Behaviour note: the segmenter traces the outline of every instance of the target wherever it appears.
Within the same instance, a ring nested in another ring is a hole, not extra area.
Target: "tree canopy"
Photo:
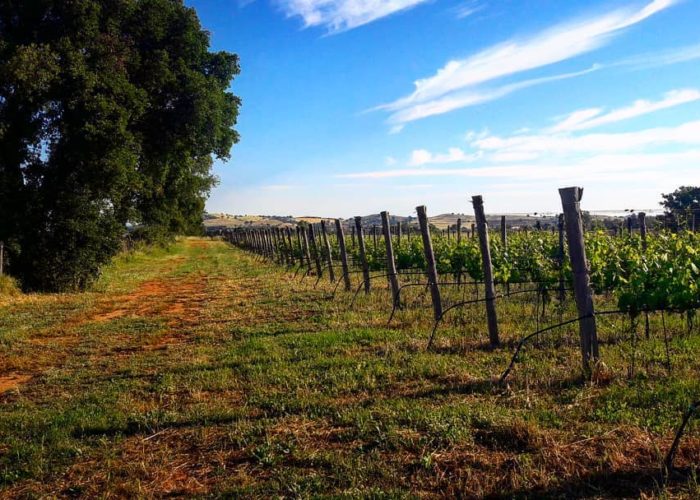
[[[233,77],[239,73],[239,59],[234,53],[209,51],[209,35],[201,26],[195,11],[180,0],[0,0],[0,236],[10,253],[10,270],[29,289],[58,290],[81,288],[97,275],[100,267],[118,251],[128,223],[136,226],[139,235],[152,241],[201,230],[203,205],[215,181],[211,171],[213,156],[225,159],[239,136],[234,129],[241,100],[228,90]]]
[[[700,187],[686,186],[682,186],[671,193],[661,195],[663,200],[661,203],[665,210],[665,216],[668,224],[676,228],[683,227],[697,229],[696,225],[700,219]]]

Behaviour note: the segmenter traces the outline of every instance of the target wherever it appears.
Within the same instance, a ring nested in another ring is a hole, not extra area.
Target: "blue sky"
[[[661,194],[684,184],[700,185],[700,0],[555,1],[489,0],[186,0],[212,35],[212,48],[233,51],[241,56],[242,73],[231,87],[243,100],[238,129],[242,137],[228,162],[215,164],[220,181],[206,206],[210,211],[246,214],[350,216],[385,211],[409,216],[417,205],[427,204],[429,213],[471,212],[469,200],[474,193],[483,195],[488,213],[554,211],[560,206],[556,188],[576,184],[585,187],[584,208],[594,210],[657,208]]]

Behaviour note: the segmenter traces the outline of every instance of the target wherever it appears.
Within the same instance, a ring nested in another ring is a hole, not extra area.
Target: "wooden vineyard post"
[[[327,230],[325,220],[321,220],[321,228],[322,236],[326,252],[326,258],[328,269],[330,282],[333,283],[335,282],[335,275],[333,267],[332,253],[331,246],[328,239]]]
[[[583,189],[578,187],[568,187],[559,190],[564,214],[566,235],[568,241],[569,253],[574,279],[574,291],[579,317],[580,338],[583,370],[587,374],[591,374],[591,362],[596,362],[599,358],[598,342],[593,300],[593,294],[590,284],[589,272],[585,249],[583,225],[580,207],[580,201],[582,197]]]
[[[264,249],[264,254],[266,258],[271,259],[272,257],[272,251],[269,236],[267,229],[261,229],[263,241]]]
[[[382,211],[381,213],[382,229],[385,241],[386,251],[386,261],[388,277],[391,288],[392,294],[393,305],[398,308],[400,304],[399,303],[399,283],[398,281],[391,236],[391,227],[389,221],[389,215],[387,211]]]
[[[506,215],[501,216],[500,236],[504,254],[507,253],[508,247],[507,224]],[[505,283],[506,290],[506,294],[510,297],[510,279]]]
[[[427,215],[426,206],[416,207],[423,244],[427,267],[427,272],[433,307],[435,321],[439,321],[442,315],[442,305],[435,259],[433,249]]]
[[[301,267],[303,267],[304,263],[304,251],[302,243],[300,227],[296,225],[296,231],[297,245],[299,250],[300,266]]]
[[[363,230],[362,225],[362,217],[356,215],[355,219],[356,235],[359,248],[359,253],[363,274],[365,294],[369,294],[371,289],[371,284],[369,267],[366,254],[366,250]]]
[[[500,229],[502,246],[503,246],[504,252],[507,251],[507,233],[506,216],[504,215],[502,216],[501,217],[501,225]]]
[[[456,228],[457,234],[457,240],[458,246],[461,242],[462,222],[462,221],[461,217],[460,219],[459,217],[457,220],[457,230]]]
[[[564,274],[565,243],[564,228],[564,214],[560,214],[558,217],[558,241],[559,287],[559,300],[563,303],[566,298]]]
[[[278,249],[278,263],[283,264],[287,262],[287,257],[286,246],[279,227],[275,227],[273,230],[275,238],[275,242]]]
[[[351,282],[349,272],[348,258],[347,253],[345,239],[341,221],[340,219],[336,219],[335,222],[338,242],[341,260],[342,269],[343,275],[344,286],[346,291],[351,291]]]
[[[309,241],[311,249],[311,253],[313,257],[316,267],[317,277],[322,277],[322,267],[320,258],[320,254],[317,243],[313,224],[309,224]]]
[[[646,215],[643,211],[638,214],[638,220],[640,228],[640,232],[643,250],[646,251],[647,247],[647,234],[646,219]]]
[[[279,260],[279,254],[277,246],[277,243],[273,227],[266,230],[267,233],[270,247],[271,258],[274,262]]]
[[[282,263],[287,265],[291,265],[290,258],[291,254],[290,249],[287,244],[286,234],[283,228],[279,227],[277,230],[283,251],[283,256]]]
[[[495,300],[496,298],[489,241],[488,227],[485,216],[483,204],[483,200],[481,196],[472,196],[482,258],[482,262],[484,277],[486,308],[490,346],[497,347],[500,343]]]
[[[633,222],[632,216],[629,216],[627,219],[627,229],[628,235],[630,235],[632,234]]]
[[[311,254],[310,250],[309,241],[307,236],[307,232],[301,227],[300,231],[302,235],[302,239],[304,248],[304,253],[306,257],[308,272],[309,273],[311,272],[312,268]]]
[[[286,227],[285,230],[286,235],[288,244],[289,252],[289,262],[290,266],[294,266],[296,262],[295,253],[292,239],[291,230],[289,227]]]
[[[475,237],[475,232],[476,232],[475,228],[475,224],[473,222],[471,225],[471,232],[470,237],[473,238]]]
[[[276,258],[276,251],[277,251],[274,239],[274,237],[272,229],[268,228],[265,230],[268,243],[269,252],[270,260],[274,261]]]
[[[264,255],[264,249],[262,239],[261,230],[259,229],[254,229],[253,231],[254,247],[254,251],[260,255]]]

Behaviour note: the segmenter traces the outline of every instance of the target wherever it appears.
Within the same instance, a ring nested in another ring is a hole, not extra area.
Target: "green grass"
[[[83,294],[18,296],[0,301],[0,379],[9,375],[32,377],[0,395],[0,496],[302,496],[402,498],[408,496],[480,496],[529,497],[661,495],[692,498],[700,493],[692,470],[700,451],[700,429],[693,423],[682,443],[677,462],[683,473],[662,490],[658,470],[685,407],[700,394],[697,331],[687,332],[683,317],[666,315],[671,367],[668,372],[661,316],[651,316],[651,339],[645,339],[641,328],[633,343],[628,319],[606,316],[599,321],[602,362],[595,385],[581,379],[576,328],[562,329],[528,346],[504,388],[493,384],[508,363],[517,338],[537,328],[531,296],[516,296],[498,303],[504,348],[488,349],[484,311],[478,305],[456,311],[438,332],[434,351],[425,351],[432,313],[418,286],[405,293],[406,302],[422,301],[423,306],[400,311],[391,325],[387,325],[389,297],[382,288],[348,308],[350,297],[322,281],[315,289],[312,276],[304,279],[218,241],[186,239],[168,248],[143,250],[118,257],[104,272],[94,290]],[[469,297],[473,289],[445,291],[447,302]],[[559,311],[550,303],[544,323],[558,322]],[[565,319],[574,315],[572,303],[560,311]]]

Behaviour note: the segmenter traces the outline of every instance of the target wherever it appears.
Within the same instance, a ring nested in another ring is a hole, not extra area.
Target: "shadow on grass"
[[[610,472],[602,471],[566,481],[550,487],[539,487],[509,491],[487,496],[487,498],[500,499],[514,499],[536,498],[540,499],[567,498],[635,498],[657,496],[664,488],[672,492],[676,486],[683,486],[692,478],[692,470],[677,470],[669,479],[664,487],[663,480],[659,469],[647,469]]]
[[[497,385],[497,379],[488,379],[486,380],[475,380],[464,383],[460,383],[456,384],[452,382],[440,387],[436,387],[428,389],[423,389],[410,393],[405,393],[402,397],[415,399],[430,398],[438,396],[443,396],[463,394],[495,394],[501,391],[501,387]]]
[[[73,431],[72,437],[76,438],[97,437],[95,436],[108,437],[121,436],[128,437],[143,434],[154,434],[161,431],[169,429],[181,429],[221,425],[226,425],[239,422],[244,420],[247,421],[260,420],[266,417],[262,415],[252,415],[233,414],[225,415],[205,416],[188,420],[183,420],[167,422],[161,422],[150,424],[143,422],[130,421],[121,426],[97,426],[80,428]]]

